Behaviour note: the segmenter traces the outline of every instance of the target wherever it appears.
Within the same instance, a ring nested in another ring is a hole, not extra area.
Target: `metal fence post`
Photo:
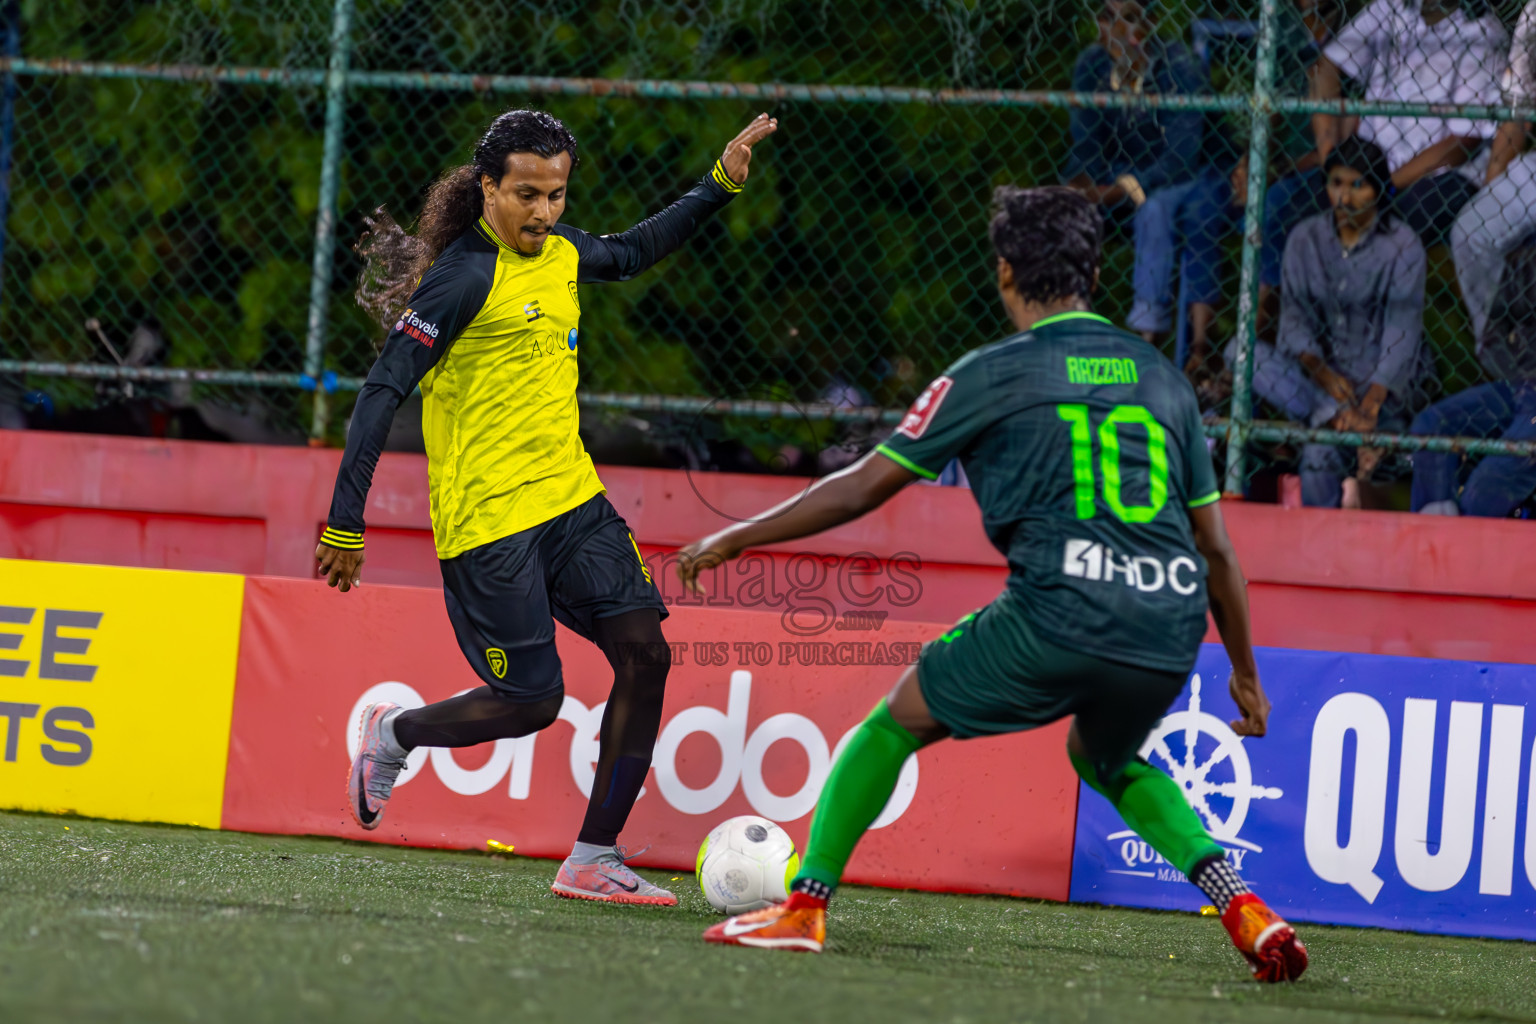
[[[326,79],[326,109],[319,198],[315,235],[304,369],[305,377],[314,382],[314,405],[310,435],[312,443],[325,437],[328,421],[327,391],[324,382],[324,354],[334,258],[340,167],[342,158],[347,78],[352,47],[351,26],[356,0],[335,0],[328,71]]]
[[[1252,99],[1250,139],[1239,296],[1237,346],[1232,370],[1234,383],[1227,443],[1227,462],[1224,492],[1241,495],[1245,481],[1245,449],[1252,421],[1252,392],[1253,352],[1257,336],[1260,247],[1262,243],[1263,208],[1266,190],[1277,37],[1277,0],[1261,0],[1255,78]]]
[[[3,270],[3,257],[7,239],[10,198],[10,181],[13,156],[15,102],[18,88],[15,73],[7,71],[4,77],[3,98],[0,102],[0,270]],[[20,54],[21,15],[19,0],[4,0],[3,9],[3,48],[6,58],[18,58]]]

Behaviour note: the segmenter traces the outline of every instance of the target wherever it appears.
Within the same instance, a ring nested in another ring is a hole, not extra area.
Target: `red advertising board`
[[[558,637],[568,695],[560,721],[539,735],[469,749],[416,751],[380,830],[366,833],[350,821],[343,788],[359,710],[370,699],[433,702],[479,684],[455,644],[439,591],[374,585],[344,596],[311,581],[250,577],[246,589],[223,818],[224,828],[263,832],[323,834],[421,846],[482,848],[492,838],[535,857],[563,857],[578,830],[597,755],[597,730],[612,672],[598,650],[562,628]],[[652,772],[623,838],[634,847],[650,844],[638,864],[691,870],[698,844],[713,825],[734,814],[759,814],[782,823],[802,849],[813,806],[839,743],[889,688],[921,644],[948,624],[840,622],[814,637],[787,632],[779,613],[679,607],[664,625],[676,653]],[[1077,797],[1076,779],[1064,754],[1064,725],[1021,736],[939,744],[909,763],[891,803],[850,864],[850,882],[1067,899]]]

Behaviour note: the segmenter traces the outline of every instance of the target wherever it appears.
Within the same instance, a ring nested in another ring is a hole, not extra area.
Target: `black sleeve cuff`
[[[362,532],[355,532],[328,527],[323,532],[319,542],[330,547],[342,550],[362,550],[364,546],[364,538]]]

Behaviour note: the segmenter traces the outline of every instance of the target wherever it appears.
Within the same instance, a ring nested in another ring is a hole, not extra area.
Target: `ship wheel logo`
[[[1191,696],[1186,710],[1170,712],[1157,725],[1139,751],[1141,757],[1171,776],[1216,841],[1261,853],[1263,849],[1238,837],[1254,799],[1281,799],[1283,790],[1254,784],[1252,766],[1241,739],[1223,720],[1202,710],[1202,679],[1197,673],[1191,679]]]

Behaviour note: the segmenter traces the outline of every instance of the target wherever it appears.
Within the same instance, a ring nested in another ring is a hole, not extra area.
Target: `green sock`
[[[1135,759],[1116,777],[1107,783],[1100,779],[1091,762],[1069,752],[1073,766],[1082,779],[1112,802],[1124,821],[1170,863],[1186,875],[1205,858],[1224,856],[1224,850],[1209,835],[1173,780],[1141,758]]]
[[[879,815],[894,792],[904,761],[921,746],[919,741],[893,718],[883,698],[854,734],[832,768],[813,815],[806,853],[795,881],[811,879],[834,890],[859,839]]]

